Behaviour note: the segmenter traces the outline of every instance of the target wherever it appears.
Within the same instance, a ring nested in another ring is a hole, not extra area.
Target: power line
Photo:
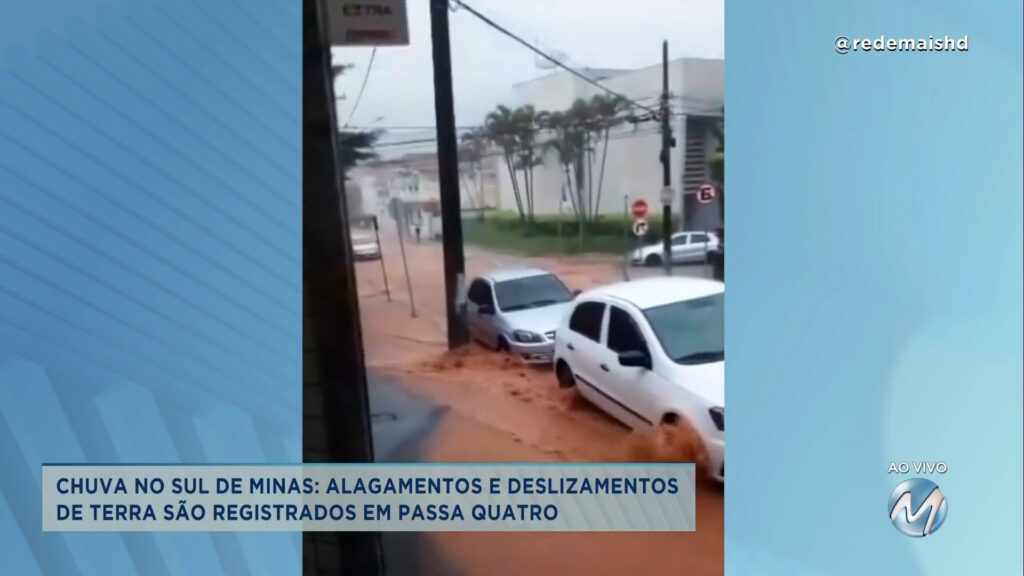
[[[353,107],[344,125],[347,128],[359,106],[370,75],[377,51],[377,47],[374,47],[371,53],[370,59],[359,91],[356,99],[353,105]]]
[[[346,129],[354,131],[369,131],[373,130],[392,131],[436,131],[436,126],[399,126],[377,125],[358,127],[349,125]],[[471,130],[484,127],[481,125],[468,125],[464,126],[457,126],[456,130]]]
[[[507,29],[460,0],[452,0],[453,4],[464,9],[485,23],[538,55],[582,80],[611,95],[622,99],[637,108],[641,108],[654,115],[661,114],[658,110],[639,103],[628,97],[605,86],[573,68],[568,66]]]
[[[436,144],[436,138],[423,138],[388,142],[376,143],[373,148],[386,148],[427,144]],[[657,134],[660,129],[643,129],[632,131],[609,135],[609,141],[613,141],[618,140],[649,135]],[[550,140],[537,143],[536,147],[542,147],[547,144],[557,141],[557,139]],[[490,154],[486,156],[495,155],[501,155],[500,151]]]

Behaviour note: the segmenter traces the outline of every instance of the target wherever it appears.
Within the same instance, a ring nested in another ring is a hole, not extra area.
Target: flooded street
[[[449,409],[421,456],[426,461],[466,462],[563,461],[571,462],[630,461],[695,461],[695,440],[682,431],[673,436],[654,431],[634,432],[601,413],[571,391],[559,390],[550,367],[525,367],[515,359],[472,345],[455,352],[447,352],[442,255],[440,243],[407,244],[405,247],[417,316],[413,319],[397,239],[382,232],[382,248],[392,300],[386,298],[380,262],[359,262],[357,271],[367,364],[372,369]],[[687,533],[429,533],[423,541],[462,575],[560,574],[571,571],[588,575],[643,573],[704,575],[723,573],[723,488],[715,483],[700,482],[697,497],[697,532]],[[535,265],[559,274],[571,289],[581,289],[621,279],[619,263],[608,257],[579,257],[572,259],[509,257],[467,249],[467,277],[504,265]]]

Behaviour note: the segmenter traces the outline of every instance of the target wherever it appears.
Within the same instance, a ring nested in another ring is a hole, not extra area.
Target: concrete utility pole
[[[461,219],[458,161],[458,146],[455,121],[449,27],[449,0],[430,0],[436,123],[443,245],[447,316],[448,348],[453,349],[469,343],[469,334],[466,320],[464,279],[465,265]]]
[[[324,0],[304,0],[303,5],[303,315],[303,462],[374,462],[371,421],[357,296],[343,180],[338,161],[338,137],[329,44],[325,37],[326,5]],[[356,574],[378,576],[384,572],[380,533],[364,532],[304,533],[303,537],[303,574]]]
[[[671,149],[675,147],[675,141],[672,137],[670,119],[671,112],[669,98],[669,72],[668,45],[667,41],[663,41],[662,51],[663,55],[663,88],[661,98],[661,107],[660,111],[662,140],[661,159],[663,166],[663,186],[667,191],[671,186]],[[666,275],[671,275],[672,271],[671,238],[672,234],[672,202],[666,202],[663,198],[663,262]]]

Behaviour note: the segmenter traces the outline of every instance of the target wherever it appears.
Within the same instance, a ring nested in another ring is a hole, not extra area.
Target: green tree
[[[516,168],[523,171],[523,198],[525,202],[526,218],[528,223],[534,223],[534,168],[544,162],[542,156],[537,154],[538,114],[533,105],[527,105],[517,108],[513,113],[513,123],[516,151]]]
[[[538,123],[549,135],[543,146],[545,152],[553,151],[559,164],[564,171],[565,185],[574,215],[581,221],[581,213],[578,207],[579,197],[579,186],[574,184],[573,174],[576,161],[579,155],[578,150],[580,141],[578,132],[573,127],[565,112],[543,112],[538,115]],[[563,201],[560,194],[559,202]]]
[[[500,105],[486,117],[484,126],[488,139],[492,142],[501,150],[510,179],[520,221],[525,222],[526,218],[521,190],[519,184],[516,166],[516,161],[518,153],[517,120],[513,110],[504,105]]]
[[[586,223],[592,220],[595,214],[594,207],[593,178],[594,141],[598,124],[598,118],[594,107],[588,101],[581,99],[576,99],[565,113],[569,129],[567,135],[571,141],[570,149],[574,151],[575,157],[573,165],[582,222]],[[585,195],[583,185],[584,181],[586,185]]]
[[[597,129],[601,131],[603,140],[597,190],[597,198],[595,202],[594,214],[600,214],[600,208],[608,150],[610,130],[624,121],[620,114],[630,108],[629,101],[619,96],[609,94],[605,95],[594,95],[590,103],[593,115],[597,125]]]
[[[350,214],[356,214],[362,203],[361,190],[348,182],[349,171],[362,161],[378,158],[373,148],[382,133],[381,131],[354,131],[341,129],[337,138],[339,165],[342,176],[345,180],[346,200]],[[342,75],[353,67],[351,64],[334,63],[332,67],[335,84]],[[344,94],[338,96],[338,100],[345,100]]]
[[[466,194],[472,208],[477,209],[477,219],[483,221],[484,215],[485,201],[481,176],[483,159],[487,155],[489,144],[485,130],[478,127],[462,134],[458,151],[460,167],[460,178],[465,174]]]

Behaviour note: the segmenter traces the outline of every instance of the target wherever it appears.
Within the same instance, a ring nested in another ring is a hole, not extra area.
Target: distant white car
[[[497,270],[473,279],[468,287],[467,302],[468,323],[471,335],[476,340],[499,351],[512,353],[530,364],[551,364],[556,328],[566,308],[575,296],[557,276],[538,268]]]
[[[691,231],[675,233],[671,238],[671,256],[673,264],[684,264],[705,262],[709,253],[717,251],[721,241],[714,232]],[[659,266],[663,265],[663,245],[660,243],[647,245],[635,250],[631,254],[630,259],[633,265]]]
[[[368,234],[357,232],[353,232],[351,236],[353,254],[356,260],[378,260],[381,256],[380,247],[375,237]]]
[[[576,298],[557,329],[553,359],[559,384],[564,388],[576,387],[581,395],[612,416],[631,427],[652,427],[685,419],[699,434],[704,443],[711,477],[724,482],[724,283],[709,280],[679,277],[661,277],[614,284],[583,292]]]

